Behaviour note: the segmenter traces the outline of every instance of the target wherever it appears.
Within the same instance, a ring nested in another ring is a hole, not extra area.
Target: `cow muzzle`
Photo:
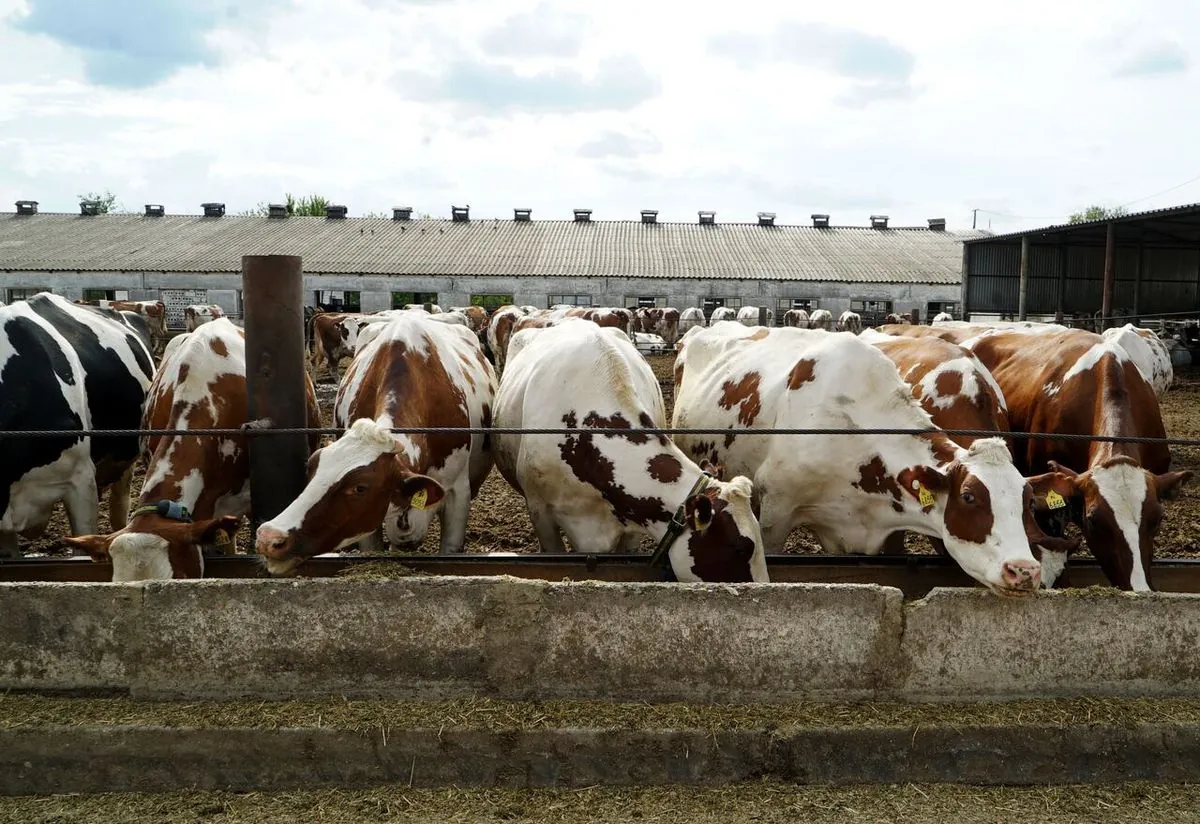
[[[1041,580],[1041,565],[1036,561],[1030,560],[1004,561],[1001,567],[1001,579],[1004,585],[996,590],[1008,595],[1026,595],[1036,591],[1040,588]]]
[[[277,559],[286,558],[291,552],[295,545],[294,537],[290,534],[264,524],[260,526],[256,534],[256,552],[266,558]]]

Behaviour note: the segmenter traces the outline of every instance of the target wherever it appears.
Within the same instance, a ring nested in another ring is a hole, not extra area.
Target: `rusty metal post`
[[[768,311],[766,307],[759,307],[758,326],[767,326],[767,311]]]
[[[246,344],[249,416],[250,421],[269,421],[269,428],[301,428],[307,425],[304,350],[304,328],[302,262],[300,257],[283,255],[247,255],[242,258],[244,318]],[[253,523],[255,527],[282,512],[303,491],[308,453],[307,437],[302,434],[290,435],[262,435],[249,438],[250,481]]]
[[[1103,278],[1103,285],[1101,315],[1101,330],[1109,327],[1112,310],[1112,305],[1115,277],[1115,223],[1110,221],[1107,225]]]
[[[1019,270],[1019,289],[1018,320],[1023,321],[1027,320],[1027,296],[1030,247],[1028,234],[1021,237],[1021,246]]]

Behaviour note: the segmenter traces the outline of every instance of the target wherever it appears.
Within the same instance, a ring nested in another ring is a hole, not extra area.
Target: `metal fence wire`
[[[924,436],[940,434],[952,437],[995,437],[1022,440],[1078,441],[1200,447],[1200,439],[1089,435],[1070,433],[1037,433],[967,429],[911,428],[864,428],[860,429],[828,428],[756,428],[752,429],[644,427],[630,428],[589,428],[447,427],[390,427],[392,434],[427,435],[463,434],[468,435],[589,435],[634,438],[649,436],[695,435],[700,436],[787,435],[810,436]],[[0,440],[29,438],[134,437],[246,437],[300,435],[342,435],[347,429],[338,427],[304,427],[276,428],[254,421],[239,428],[172,429],[80,429],[0,430]]]

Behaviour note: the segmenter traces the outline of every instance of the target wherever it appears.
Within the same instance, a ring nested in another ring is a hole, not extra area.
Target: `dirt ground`
[[[467,552],[537,552],[538,546],[523,499],[493,470],[472,506],[467,535]],[[1185,487],[1177,500],[1168,504],[1157,544],[1159,557],[1200,557],[1200,483],[1199,479]],[[1174,384],[1161,404],[1168,435],[1172,437],[1200,439],[1200,368],[1176,372]],[[60,507],[44,537],[26,544],[28,554],[62,555],[60,538],[68,533],[66,518]],[[648,357],[651,367],[663,386],[669,417],[672,406],[673,355]],[[318,398],[326,426],[332,426],[332,409],[336,388],[329,377],[317,382]],[[1175,447],[1172,468],[1200,470],[1200,447]],[[802,528],[791,535],[785,551],[800,553],[820,552],[819,544]],[[434,522],[419,552],[432,554],[438,551],[440,528]],[[932,553],[932,549],[924,537],[909,535],[908,550],[915,553]],[[245,525],[238,536],[239,547],[246,548],[252,544],[249,528]],[[101,504],[100,529],[108,529],[107,504]],[[140,489],[144,468],[138,467],[134,490]],[[643,545],[649,551],[652,545],[648,541]]]

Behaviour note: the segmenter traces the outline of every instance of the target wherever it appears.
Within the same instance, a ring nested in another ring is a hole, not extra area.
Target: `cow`
[[[664,436],[592,434],[635,427],[664,427],[664,405],[657,379],[622,332],[568,319],[552,327],[519,331],[511,339],[508,370],[495,400],[497,428],[567,428],[580,433],[548,437],[496,434],[496,464],[503,477],[525,498],[542,552],[564,552],[563,533],[576,551],[591,553],[635,550],[645,536],[657,543],[679,581],[768,581],[760,534],[751,506],[752,483],[740,476],[726,483],[711,477]]]
[[[811,329],[818,329],[827,331],[831,331],[834,324],[832,313],[827,310],[819,309],[813,311],[810,315],[808,327]]]
[[[387,314],[369,315],[358,313],[323,313],[313,318],[313,339],[309,354],[309,364],[314,376],[318,374],[323,361],[335,381],[339,376],[339,364],[342,358],[353,357],[359,344],[359,339],[364,329],[369,326],[386,322],[395,315],[390,312]]]
[[[907,313],[888,313],[885,317],[885,324],[911,324],[911,319]]]
[[[847,310],[840,315],[837,324],[837,330],[850,332],[854,334],[858,334],[862,332],[863,328],[861,317],[858,313]]]
[[[185,327],[188,332],[194,331],[201,325],[209,322],[225,315],[223,309],[217,305],[190,305],[184,308]]]
[[[242,517],[251,511],[248,448],[245,436],[211,436],[199,435],[148,436],[144,442],[148,465],[140,497],[128,524],[106,535],[90,535],[64,540],[75,549],[86,551],[96,561],[111,561],[114,582],[165,579],[203,578],[205,553],[231,554],[237,549],[233,538]],[[142,424],[143,429],[174,430],[238,429],[249,421],[244,331],[223,317],[174,338],[170,355],[165,355],[150,387]],[[312,382],[306,378],[307,425],[320,427],[320,416]],[[319,436],[309,436],[309,451],[318,448]]]
[[[698,307],[689,307],[681,311],[678,327],[678,331],[679,335],[686,334],[687,330],[696,327],[701,327],[705,326],[705,317],[702,309]]]
[[[738,310],[730,307],[721,306],[713,309],[709,318],[709,326],[722,321],[734,321],[738,319]]]
[[[988,331],[962,343],[992,372],[1006,399],[1010,424],[1014,431],[1088,436],[1165,438],[1165,430],[1155,391],[1122,345],[1085,330],[1039,331],[1011,329]],[[1047,505],[1079,525],[1088,546],[1112,584],[1124,590],[1151,591],[1150,569],[1154,539],[1161,522],[1163,506],[1194,474],[1189,471],[1170,471],[1171,455],[1166,445],[1065,440],[1027,439],[1013,444],[1017,465],[1025,472],[1039,472],[1055,496],[1046,496]]]
[[[760,320],[760,311],[759,307],[751,306],[743,306],[738,311],[736,315],[736,319],[745,326],[755,326],[759,325]],[[774,326],[774,312],[769,308],[765,309],[766,315],[766,326]]]
[[[487,333],[487,349],[490,354],[492,362],[498,372],[502,372],[505,364],[505,357],[509,341],[517,324],[524,321],[541,324],[552,322],[550,317],[543,318],[533,314],[524,313],[519,307],[512,306],[501,308],[492,316]]]
[[[625,309],[607,308],[569,308],[560,316],[565,317],[575,317],[588,320],[600,326],[618,328],[627,335],[632,334],[630,328],[632,313]]]
[[[1118,343],[1130,356],[1139,371],[1152,386],[1157,397],[1161,400],[1173,382],[1174,374],[1170,351],[1162,340],[1151,330],[1137,327],[1129,322],[1122,327],[1106,329],[1101,335],[1106,339]]]
[[[486,334],[489,323],[489,317],[487,311],[481,307],[477,306],[464,306],[460,307],[451,307],[451,312],[460,312],[467,317],[469,326],[476,334],[480,339],[481,343],[486,340]]]
[[[412,311],[426,312],[430,314],[442,314],[443,312],[442,308],[436,303],[429,304],[429,309],[427,310],[425,304],[421,304],[411,303],[412,304],[407,304],[403,307],[405,310]]]
[[[493,465],[490,435],[480,434],[392,434],[391,428],[417,427],[490,428],[497,378],[474,334],[464,327],[436,322],[415,312],[371,328],[340,385],[335,404],[335,426],[349,427],[342,437],[310,456],[307,487],[283,512],[258,528],[255,544],[271,575],[287,575],[307,558],[358,543],[368,549],[381,549],[383,531],[393,549],[421,544],[435,514],[439,515],[441,553],[462,551],[465,542],[469,506]]]
[[[954,321],[954,317],[950,313],[944,312],[938,312],[932,319],[931,324],[939,324]]]
[[[783,326],[794,328],[807,328],[809,324],[810,315],[805,309],[790,309],[784,313],[782,320]]]
[[[711,329],[691,337],[677,358],[674,427],[729,429],[725,437],[677,436],[678,444],[695,459],[706,459],[751,478],[761,494],[759,513],[766,552],[779,551],[795,526],[807,525],[827,552],[880,552],[890,534],[906,530],[938,538],[965,573],[998,594],[1020,596],[1039,589],[1041,568],[1031,551],[1025,515],[1034,505],[1034,491],[1017,470],[1002,438],[980,439],[963,449],[939,431],[917,435],[883,436],[849,434],[836,436],[754,435],[753,429],[834,428],[851,430],[872,428],[931,429],[932,420],[911,395],[888,356],[855,335],[812,330],[757,328],[740,335]]]
[[[145,317],[149,332],[152,353],[160,354],[168,338],[165,304],[160,300],[101,300],[97,301],[83,300],[75,300],[76,304],[97,306],[123,312],[131,312]]]
[[[96,429],[136,429],[153,373],[149,331],[144,316],[76,304],[44,291],[0,309],[0,430],[62,430],[78,432]],[[57,502],[64,501],[72,536],[96,532],[100,492],[108,488],[110,520],[123,523],[128,512],[133,465],[139,453],[137,436],[105,436],[65,435],[61,437],[14,438],[6,440],[0,465],[0,555],[16,555],[19,535],[34,538],[44,532]]]
[[[679,336],[679,327],[680,313],[677,309],[669,307],[663,308],[656,308],[652,307],[638,310],[641,316],[640,330],[633,330],[659,335],[669,347],[674,345]]]

